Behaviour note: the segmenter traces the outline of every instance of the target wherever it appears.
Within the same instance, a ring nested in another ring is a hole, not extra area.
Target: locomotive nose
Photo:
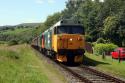
[[[59,40],[58,44],[58,48],[63,49],[82,49],[84,47],[83,42],[83,41],[82,37],[81,37],[77,35],[61,35],[63,36],[59,36],[58,39]]]

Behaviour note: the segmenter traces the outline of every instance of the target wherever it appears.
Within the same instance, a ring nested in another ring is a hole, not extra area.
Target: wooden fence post
[[[102,59],[105,59],[105,52],[103,52],[102,55]]]
[[[118,58],[120,64],[120,49],[119,51]]]

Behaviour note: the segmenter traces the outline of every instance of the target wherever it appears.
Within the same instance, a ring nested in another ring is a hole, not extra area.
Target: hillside
[[[5,27],[12,28],[21,26],[25,27],[23,26],[31,27],[35,27],[40,25],[42,23],[22,23],[20,24],[11,26],[13,25],[10,25],[0,26],[0,28],[7,28]]]
[[[32,27],[36,27],[42,24],[40,23],[23,23],[16,26],[25,26]]]
[[[32,38],[34,37],[35,31],[37,28],[37,27],[41,26],[39,25],[43,23],[24,23],[22,24],[21,24],[13,26],[2,26],[0,29],[0,41],[6,41],[7,42],[12,41],[16,41],[18,43],[27,43],[31,42]]]
[[[17,35],[26,31],[31,30],[32,30],[32,28],[28,29],[30,28],[13,28],[15,29],[3,30],[5,31],[0,31],[1,34],[5,34],[6,36],[6,34],[11,35]]]

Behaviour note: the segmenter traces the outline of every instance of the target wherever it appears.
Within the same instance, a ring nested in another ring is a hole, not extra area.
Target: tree
[[[59,12],[55,13],[54,14],[47,17],[47,19],[44,24],[46,28],[49,28],[53,25],[58,21],[61,19],[61,13]]]

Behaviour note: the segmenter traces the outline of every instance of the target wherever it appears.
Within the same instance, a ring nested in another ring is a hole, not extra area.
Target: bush
[[[96,42],[97,43],[106,43],[106,40],[102,38],[98,38]]]
[[[118,47],[118,46],[111,43],[109,44],[105,44],[99,43],[101,44],[96,44],[94,47],[94,54],[98,55],[102,55],[104,52],[107,53],[113,51],[114,51],[114,49]]]
[[[92,37],[89,35],[85,35],[86,41],[88,42],[92,42]]]
[[[16,40],[10,40],[8,43],[9,46],[13,45],[17,45],[18,43],[18,41]]]
[[[6,42],[2,41],[0,41],[0,44],[6,44]]]
[[[92,44],[93,48],[97,43],[95,42],[93,42]]]

